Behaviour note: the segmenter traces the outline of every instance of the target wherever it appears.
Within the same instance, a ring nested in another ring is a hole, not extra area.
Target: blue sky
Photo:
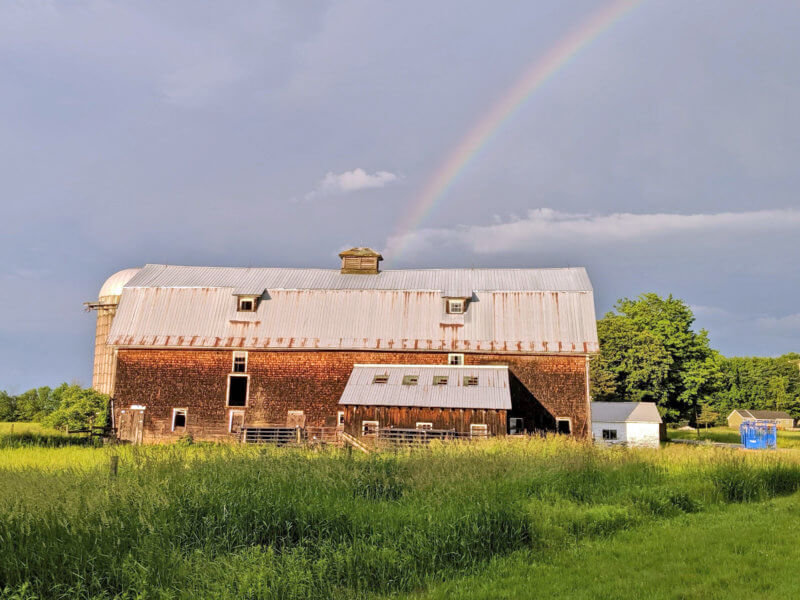
[[[800,4],[775,0],[646,0],[593,42],[542,86],[482,149],[395,257],[398,226],[429,180],[467,132],[502,97],[529,65],[608,1],[568,0],[533,2],[231,2],[227,3],[10,0],[0,4],[0,216],[0,387],[13,391],[74,380],[90,384],[94,319],[81,309],[111,272],[148,263],[336,267],[338,249],[361,243],[385,250],[384,268],[443,266],[586,266],[594,283],[599,316],[619,298],[645,292],[672,293],[691,304],[715,347],[727,354],[776,354],[800,349],[800,276],[797,269],[800,226],[800,64]]]

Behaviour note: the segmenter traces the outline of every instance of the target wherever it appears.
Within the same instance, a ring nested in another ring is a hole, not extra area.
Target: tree
[[[43,387],[31,389],[17,396],[16,400],[18,419],[20,421],[34,421],[39,422],[50,413],[57,408],[58,400],[52,394],[51,388],[44,386]]]
[[[688,305],[670,295],[666,299],[650,292],[635,299],[621,299],[605,317],[597,322],[600,342],[600,354],[593,362],[591,375],[594,400],[635,401],[654,401],[667,421],[694,417],[698,404],[707,398],[720,383],[719,358],[710,348],[707,335],[703,329],[696,333],[692,328],[694,317]]]
[[[708,405],[705,405],[701,407],[697,420],[697,426],[704,425],[707,427],[718,424],[721,420],[721,414]]]
[[[17,405],[17,401],[16,397],[11,395],[4,391],[0,391],[0,421],[14,421],[18,420]]]
[[[65,383],[53,390],[54,396],[58,397],[59,403],[58,409],[49,414],[43,421],[45,425],[55,428],[83,429],[94,426],[99,427],[105,426],[107,422],[109,401],[109,397],[89,388],[85,389],[78,385],[69,385]]]

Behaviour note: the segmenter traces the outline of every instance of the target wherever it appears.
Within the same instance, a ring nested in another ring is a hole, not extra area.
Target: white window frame
[[[344,427],[345,411],[337,411],[337,427]]]
[[[524,418],[518,417],[509,417],[509,431],[510,433],[513,429],[518,435],[520,432],[524,432]],[[512,421],[518,424],[514,427],[512,427]]]
[[[573,431],[572,421],[571,417],[556,417],[556,432],[559,433],[559,422],[566,421],[569,423],[569,434],[566,435],[572,435]]]
[[[183,429],[186,430],[188,423],[188,408],[172,408],[172,414],[171,431],[175,432],[175,417],[179,412],[183,412],[184,416],[184,424]]]
[[[603,440],[611,441],[618,440],[618,429],[603,429],[601,434]]]
[[[433,428],[433,423],[431,422],[416,422],[415,428],[418,430],[432,430]]]
[[[244,426],[244,419],[246,412],[243,408],[230,408],[229,411],[229,417],[228,432],[232,434],[232,422],[234,414],[241,414],[243,418],[242,421],[242,426]]]
[[[376,436],[379,428],[379,421],[375,420],[362,420],[361,425],[361,437],[369,437]],[[375,429],[375,434],[365,434],[365,427],[368,425],[374,425]]]
[[[247,351],[233,351],[232,355],[232,359],[231,374],[240,374],[247,373],[249,357]],[[235,371],[236,362],[236,358],[244,358],[244,371]]]
[[[480,423],[474,423],[470,425],[470,437],[488,437],[488,425]]]
[[[249,404],[249,385],[250,375],[247,373],[230,373],[227,378],[226,399],[226,406],[230,408],[246,408]],[[240,406],[241,405],[233,405],[233,406],[229,404],[230,396],[231,377],[245,377],[247,381],[245,399],[245,404]]]
[[[448,353],[447,364],[453,366],[461,366],[465,364],[464,357],[464,353]]]
[[[258,296],[237,296],[237,312],[256,312],[257,308],[257,302]],[[247,309],[242,307],[243,302],[247,302],[251,302],[251,308]]]
[[[465,314],[466,301],[463,299],[457,298],[455,299],[447,299],[446,310],[448,314]],[[458,307],[458,310],[457,310],[453,307]]]

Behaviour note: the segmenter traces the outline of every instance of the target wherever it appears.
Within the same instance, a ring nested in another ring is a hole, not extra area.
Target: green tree
[[[14,421],[18,420],[17,407],[17,398],[4,391],[0,391],[0,421]]]
[[[600,342],[600,355],[592,363],[593,396],[595,400],[632,401],[654,401],[667,422],[694,416],[698,405],[712,393],[720,383],[719,358],[710,348],[706,331],[693,331],[694,317],[688,305],[670,295],[666,299],[650,292],[635,299],[621,299],[605,317],[597,322]]]
[[[53,390],[53,394],[59,399],[59,408],[48,415],[43,422],[47,426],[57,428],[82,429],[94,426],[101,427],[107,424],[109,397],[90,388],[83,388],[78,385],[69,385],[65,383]]]
[[[58,403],[57,399],[53,396],[51,388],[44,386],[43,387],[35,388],[29,390],[16,397],[17,412],[19,421],[34,421],[39,422],[56,408]]]

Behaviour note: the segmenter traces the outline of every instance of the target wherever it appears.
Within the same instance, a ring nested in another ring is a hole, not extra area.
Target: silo
[[[99,392],[113,396],[116,368],[116,357],[114,348],[107,345],[107,339],[122,293],[123,288],[139,271],[138,267],[119,271],[107,279],[101,288],[96,302],[87,302],[86,305],[89,310],[97,310],[97,315],[94,362],[92,387]]]

